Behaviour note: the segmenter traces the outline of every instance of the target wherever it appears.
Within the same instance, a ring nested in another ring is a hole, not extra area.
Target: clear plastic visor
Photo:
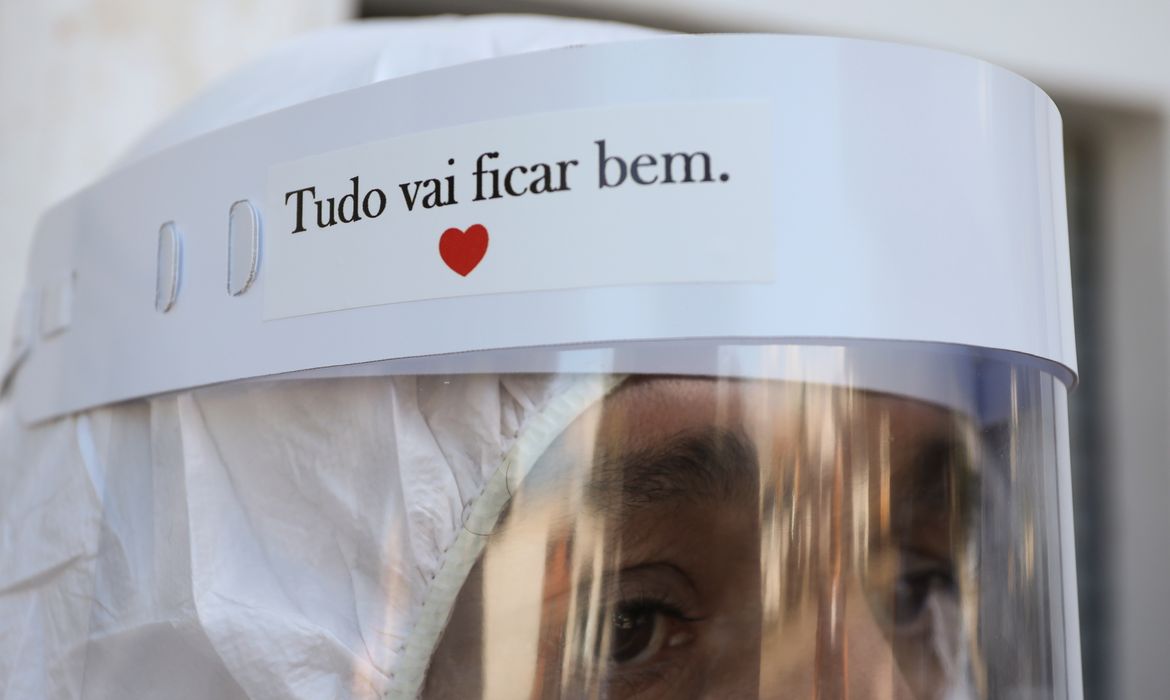
[[[879,374],[845,371],[834,383],[807,369],[816,350],[786,348],[777,378],[643,375],[612,377],[610,391],[571,420],[517,483],[493,527],[483,533],[483,552],[466,579],[426,676],[424,698],[916,698],[1063,698],[1067,696],[1057,487],[1062,469],[1054,396],[1065,388],[1045,373],[986,360],[953,363],[963,372],[924,380],[925,367],[939,365],[929,354],[881,361]],[[837,354],[844,367],[874,367],[856,347]]]
[[[0,636],[0,661],[21,697],[317,698],[501,700],[557,698],[658,699],[1040,699],[1077,697],[1075,620],[1066,500],[1065,386],[1042,370],[961,350],[888,343],[830,347],[662,344],[639,354],[622,345],[585,356],[613,358],[586,368],[581,351],[547,352],[542,366],[531,351],[468,356],[473,373],[432,358],[408,367],[368,366],[227,384],[127,402],[27,428],[0,410],[0,477],[0,621],[15,632]]]

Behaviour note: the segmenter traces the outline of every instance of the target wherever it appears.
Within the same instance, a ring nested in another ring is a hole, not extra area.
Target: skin
[[[426,698],[526,697],[666,698],[722,698],[913,699],[939,698],[965,678],[961,590],[965,588],[966,495],[974,481],[967,463],[969,432],[961,418],[944,409],[904,398],[789,383],[657,378],[629,381],[571,425],[536,466],[462,590],[430,668]],[[492,565],[510,552],[534,552],[527,570]],[[510,649],[532,649],[511,666],[489,661]],[[539,586],[517,584],[517,576],[538,578]]]

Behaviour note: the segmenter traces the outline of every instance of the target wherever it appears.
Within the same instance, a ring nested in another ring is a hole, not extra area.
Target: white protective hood
[[[24,430],[6,412],[0,431],[0,481],[3,564],[0,568],[0,674],[4,698],[58,697],[277,698],[378,697],[395,688],[408,698],[416,692],[455,595],[482,545],[510,490],[562,428],[604,393],[604,383],[586,377],[460,376],[277,380],[231,385],[105,408]]]
[[[491,526],[508,496],[507,479],[517,479],[561,429],[606,390],[599,379],[467,375],[427,378],[307,379],[236,384],[116,405],[28,427],[17,418],[9,395],[0,407],[0,698],[308,698],[414,696],[463,578],[482,545],[475,526]],[[515,17],[381,22],[328,31],[294,42],[188,106],[127,156],[126,163],[211,130],[286,106],[392,77],[517,52],[635,37],[645,31],[603,23]]]

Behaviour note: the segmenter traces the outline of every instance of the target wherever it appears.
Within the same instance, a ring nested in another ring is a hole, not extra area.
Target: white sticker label
[[[770,282],[776,267],[774,256],[771,114],[764,102],[648,105],[543,114],[462,126],[394,138],[274,166],[270,171],[264,261],[265,317],[269,319],[366,306],[447,297],[622,285],[711,282]]]

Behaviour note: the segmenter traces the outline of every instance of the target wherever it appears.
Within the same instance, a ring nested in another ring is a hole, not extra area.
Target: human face
[[[592,697],[648,700],[662,698],[948,698],[970,693],[968,600],[975,596],[968,554],[970,494],[976,486],[971,431],[963,417],[943,408],[906,398],[808,384],[683,378],[640,378],[628,381],[570,426],[549,449],[521,489],[464,587],[431,667],[426,697]]]

